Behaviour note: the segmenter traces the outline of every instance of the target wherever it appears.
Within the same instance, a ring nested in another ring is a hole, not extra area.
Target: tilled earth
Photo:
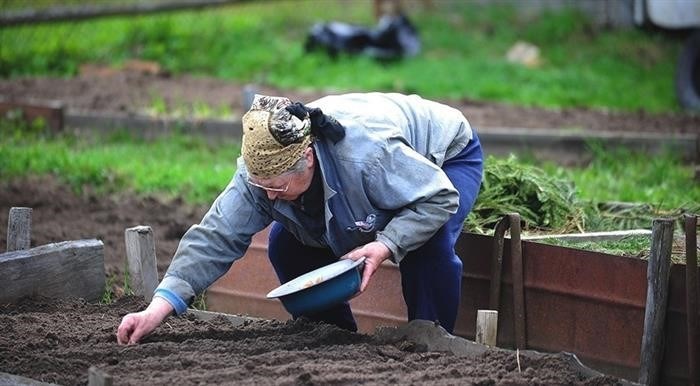
[[[109,305],[92,304],[79,300],[26,299],[16,305],[0,305],[0,371],[41,381],[66,385],[87,384],[89,367],[94,366],[112,377],[115,385],[192,385],[196,384],[277,385],[354,385],[358,384],[375,385],[539,385],[617,385],[620,381],[610,376],[584,377],[558,355],[546,355],[537,359],[517,357],[507,350],[489,350],[485,354],[472,357],[458,356],[444,352],[428,352],[417,344],[404,340],[389,343],[377,341],[373,336],[349,332],[329,325],[313,323],[303,319],[285,322],[264,320],[247,322],[235,327],[222,316],[205,322],[190,316],[170,318],[140,344],[129,346],[117,345],[115,335],[116,326],[126,313],[142,309],[146,304],[134,297],[124,297]]]
[[[505,350],[494,350],[475,358],[458,357],[448,353],[427,352],[408,342],[393,345],[377,342],[372,336],[353,333],[301,320],[284,322],[262,321],[235,327],[222,318],[206,322],[190,317],[170,318],[139,346],[121,346],[116,343],[116,328],[125,314],[143,309],[146,303],[133,297],[118,296],[117,302],[109,305],[90,304],[79,300],[60,301],[43,299],[28,299],[18,304],[0,305],[0,373],[7,373],[64,385],[86,384],[89,366],[96,366],[112,376],[116,385],[225,384],[277,385],[300,384],[357,384],[380,385],[445,384],[510,385],[563,384],[612,385],[620,383],[613,377],[584,377],[559,356],[550,355],[537,359],[520,358],[521,371],[517,370],[516,356]],[[9,208],[13,206],[33,207],[32,246],[67,240],[97,238],[105,242],[105,262],[108,274],[119,276],[125,266],[124,229],[137,225],[151,225],[155,231],[159,272],[164,272],[182,234],[190,224],[197,222],[206,208],[189,208],[179,201],[164,202],[155,199],[125,196],[105,198],[86,193],[79,196],[51,178],[33,178],[0,183],[0,224],[6,224]],[[0,250],[6,250],[5,239],[0,237]]]
[[[126,193],[109,197],[93,194],[88,191],[82,194],[76,194],[70,188],[51,177],[32,178],[0,182],[0,235],[0,251],[6,250],[5,228],[11,207],[32,207],[32,219],[31,242],[32,247],[63,241],[86,239],[98,239],[104,243],[105,265],[108,275],[118,275],[124,272],[126,260],[124,232],[128,228],[140,225],[150,225],[154,232],[158,270],[161,274],[165,272],[182,236],[191,225],[199,222],[207,208],[189,206],[178,200],[165,201],[150,197],[137,197]]]

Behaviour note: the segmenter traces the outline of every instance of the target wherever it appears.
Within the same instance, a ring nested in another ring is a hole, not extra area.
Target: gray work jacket
[[[325,231],[319,238],[308,233],[307,219],[297,215],[292,204],[282,200],[269,200],[262,189],[247,184],[247,171],[240,157],[234,178],[215,201],[200,223],[191,227],[182,238],[173,260],[156,292],[174,305],[178,314],[184,311],[196,294],[202,292],[229,269],[232,263],[244,255],[254,234],[262,230],[274,220],[279,222],[306,245],[329,248],[339,257],[362,245],[375,240],[382,242],[391,250],[393,260],[398,264],[408,252],[422,246],[458,209],[459,194],[440,167],[443,163],[463,150],[472,137],[472,131],[465,117],[456,109],[412,95],[370,93],[328,96],[308,104],[337,119],[345,128],[345,137],[336,143],[324,138],[317,139],[313,144],[322,175],[325,216]]]

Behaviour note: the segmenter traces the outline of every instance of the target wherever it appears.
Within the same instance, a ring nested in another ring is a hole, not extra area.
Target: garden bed
[[[427,351],[427,347],[405,339],[388,342],[371,335],[352,333],[329,325],[313,323],[306,320],[289,321],[251,320],[236,327],[223,316],[206,321],[190,316],[170,318],[139,345],[121,346],[116,343],[115,330],[124,314],[144,308],[146,304],[134,297],[124,297],[109,305],[92,304],[79,300],[27,299],[15,305],[0,306],[0,371],[41,381],[66,385],[85,384],[88,378],[88,368],[95,366],[110,376],[116,385],[215,384],[371,384],[384,385],[407,384],[432,384],[523,385],[542,384],[615,385],[623,382],[613,377],[585,375],[562,354],[520,355],[508,350],[489,349],[478,355],[457,355],[447,352]]]

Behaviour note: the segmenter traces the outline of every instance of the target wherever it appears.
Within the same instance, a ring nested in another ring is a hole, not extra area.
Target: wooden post
[[[671,252],[673,239],[674,219],[654,219],[652,229],[651,251],[647,271],[647,294],[643,335],[642,340],[639,383],[653,386],[659,384],[660,369],[664,351],[664,324],[666,316],[671,258]]]
[[[685,215],[685,222],[686,252],[686,310],[688,337],[688,356],[689,370],[688,385],[700,386],[700,324],[698,318],[698,298],[699,294],[698,289],[697,240],[697,228],[698,224],[696,215]]]
[[[30,248],[31,232],[31,224],[32,208],[22,207],[12,207],[9,212],[7,236],[7,252],[10,252],[18,250],[26,250]]]
[[[158,284],[158,276],[154,237],[151,227],[147,226],[137,226],[135,227],[126,229],[125,234],[126,249],[128,268],[133,289],[135,294],[144,297],[149,303]]]
[[[111,376],[105,372],[94,366],[90,366],[88,373],[88,386],[113,386],[113,380]]]
[[[497,335],[498,315],[498,311],[494,310],[477,310],[476,335],[476,342],[482,344],[494,347],[497,345]]]

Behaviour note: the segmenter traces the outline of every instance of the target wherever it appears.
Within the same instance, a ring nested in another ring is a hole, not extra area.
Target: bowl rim
[[[306,273],[279,286],[268,293],[266,297],[271,299],[281,297],[302,291],[328,281],[343,274],[344,273],[359,266],[364,263],[366,257],[363,256],[357,260],[345,259],[340,259],[337,261]]]

